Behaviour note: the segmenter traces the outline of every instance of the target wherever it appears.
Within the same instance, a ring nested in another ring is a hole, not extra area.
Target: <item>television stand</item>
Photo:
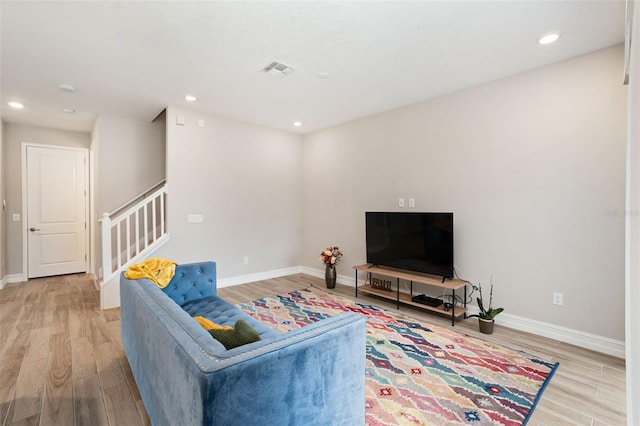
[[[466,318],[467,308],[466,309],[467,291],[466,282],[456,279],[446,280],[442,277],[424,274],[369,264],[358,265],[353,267],[355,271],[355,297],[358,298],[358,289],[363,293],[395,301],[398,310],[401,303],[434,312],[451,316],[452,326],[455,326],[455,318],[460,317]],[[444,289],[450,289],[455,300],[455,296],[456,290],[464,289],[464,303],[462,307],[456,307],[455,302],[450,310],[445,310],[444,305],[434,307],[412,301],[414,282]],[[374,274],[396,279],[396,292],[388,291],[383,289],[375,288],[370,285],[365,285],[358,288],[358,271],[363,271],[368,273],[368,279]],[[400,293],[400,279],[411,281],[410,294]]]

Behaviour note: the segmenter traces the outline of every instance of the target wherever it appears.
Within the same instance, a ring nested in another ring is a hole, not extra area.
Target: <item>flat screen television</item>
[[[454,278],[453,213],[417,212],[366,212],[366,239],[367,263],[441,276],[445,278]]]

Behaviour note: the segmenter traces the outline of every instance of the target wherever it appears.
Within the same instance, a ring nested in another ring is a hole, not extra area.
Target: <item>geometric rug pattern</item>
[[[386,425],[520,425],[526,424],[541,395],[559,364],[542,361],[533,356],[454,331],[450,328],[421,323],[400,314],[338,296],[314,287],[260,299],[237,305],[247,314],[281,332],[286,332],[341,313],[351,311],[367,317],[366,391],[366,424],[371,426]]]

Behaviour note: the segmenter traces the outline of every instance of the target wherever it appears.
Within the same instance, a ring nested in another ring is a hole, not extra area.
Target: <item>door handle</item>
[[[32,232],[36,231],[40,231],[40,229],[38,228],[31,227],[29,230]]]

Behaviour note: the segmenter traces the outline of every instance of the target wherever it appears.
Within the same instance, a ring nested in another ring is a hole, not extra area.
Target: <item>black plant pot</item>
[[[325,276],[326,287],[330,289],[334,289],[336,284],[336,270],[335,265],[326,265]]]
[[[479,322],[479,329],[481,333],[488,334],[493,334],[495,321],[492,319],[493,320],[488,320],[480,318],[478,318]]]

